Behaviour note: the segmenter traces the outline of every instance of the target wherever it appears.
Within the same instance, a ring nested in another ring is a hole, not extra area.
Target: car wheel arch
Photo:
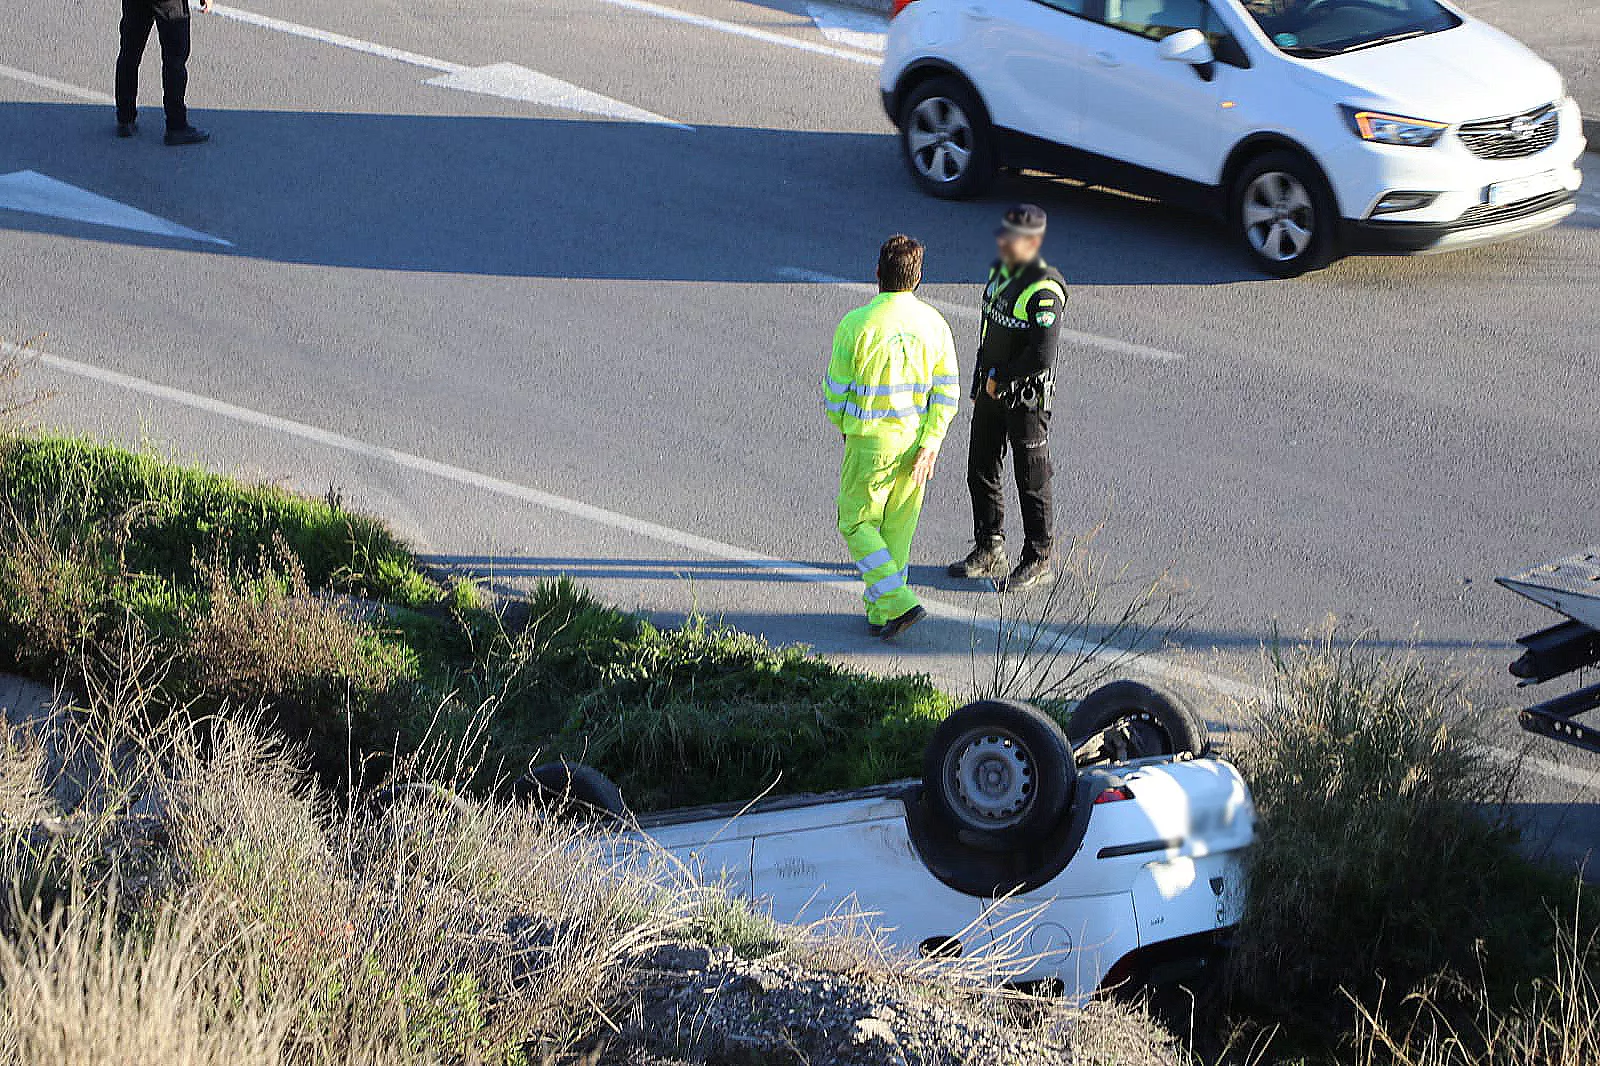
[[[1338,191],[1317,155],[1304,144],[1287,135],[1273,132],[1258,132],[1245,138],[1235,145],[1227,157],[1218,187],[1218,198],[1223,216],[1231,220],[1234,210],[1232,199],[1234,186],[1243,170],[1260,156],[1276,151],[1294,152],[1304,158],[1313,168],[1333,199],[1336,208],[1343,212],[1343,205],[1339,204]]]
[[[891,97],[891,118],[898,127],[901,113],[907,100],[922,84],[939,77],[952,77],[962,82],[983,110],[982,118],[986,121],[992,121],[988,104],[975,82],[961,69],[945,60],[928,58],[913,62],[898,76]]]

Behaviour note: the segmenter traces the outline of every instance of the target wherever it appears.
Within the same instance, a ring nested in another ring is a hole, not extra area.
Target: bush
[[[1232,753],[1252,788],[1261,818],[1260,838],[1253,852],[1249,894],[1232,971],[1234,988],[1249,1007],[1268,1016],[1313,1021],[1323,1031],[1350,1001],[1378,1002],[1388,990],[1429,991],[1447,999],[1450,988],[1486,972],[1500,995],[1542,972],[1550,939],[1549,909],[1572,897],[1571,882],[1522,858],[1504,803],[1515,774],[1487,756],[1471,726],[1472,714],[1454,688],[1429,676],[1414,660],[1391,662],[1362,646],[1342,647],[1329,643],[1278,664],[1271,699]]]

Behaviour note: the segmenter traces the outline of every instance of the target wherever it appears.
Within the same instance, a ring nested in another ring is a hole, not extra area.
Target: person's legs
[[[117,123],[125,125],[133,123],[137,116],[137,99],[139,68],[155,17],[154,12],[147,0],[123,0],[120,28],[120,46],[115,71],[115,92]]]
[[[1009,412],[1009,434],[1014,454],[1014,466],[1026,539],[1025,554],[1040,559],[1049,559],[1053,546],[1053,512],[1052,485],[1053,469],[1048,437],[1050,412],[1034,410],[1017,410]]]
[[[894,482],[898,449],[885,447],[873,438],[853,437],[847,441],[838,497],[838,527],[851,553],[864,584],[863,598],[870,624],[880,625],[906,610],[907,606],[896,607],[904,598],[904,578],[883,533],[884,516]]]
[[[980,544],[1003,538],[1004,502],[1002,479],[1003,463],[1007,447],[1007,413],[1005,405],[981,392],[974,404],[968,455],[967,480],[973,506],[975,538]]]
[[[167,129],[171,131],[188,129],[189,124],[186,106],[187,66],[191,48],[191,26],[187,3],[163,4],[161,16],[155,21],[162,53],[163,99]]]
[[[917,597],[910,587],[908,570],[911,544],[918,524],[925,495],[925,486],[917,484],[910,475],[918,449],[915,444],[901,453],[894,466],[893,477],[886,500],[881,528],[883,539],[893,561],[901,586],[881,597],[878,602],[888,617],[893,618],[918,605]]]

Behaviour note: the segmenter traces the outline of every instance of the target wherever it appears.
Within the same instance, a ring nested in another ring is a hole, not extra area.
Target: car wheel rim
[[[1246,188],[1240,211],[1244,232],[1252,247],[1262,257],[1275,262],[1289,262],[1303,255],[1311,244],[1315,230],[1315,214],[1312,199],[1305,185],[1293,175],[1283,171],[1270,171],[1257,176]]]
[[[1006,828],[1022,821],[1035,795],[1035,762],[1025,746],[1014,736],[1003,731],[990,730],[969,735],[952,748],[952,756],[947,765],[948,784],[964,819],[975,826],[990,829]]]
[[[971,123],[963,110],[953,101],[944,97],[932,97],[919,103],[913,111],[906,130],[907,147],[913,166],[925,178],[943,185],[959,180],[969,167],[974,147],[974,135]]]

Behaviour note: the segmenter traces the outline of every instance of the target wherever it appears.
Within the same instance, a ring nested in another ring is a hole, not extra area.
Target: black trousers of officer
[[[1016,481],[1018,486],[1027,549],[1041,557],[1048,557],[1051,551],[1053,510],[1051,484],[1053,471],[1048,440],[1050,413],[1033,408],[1014,409],[980,391],[974,403],[968,461],[968,483],[973,505],[975,531],[979,541],[1003,537],[1004,505],[1002,477],[1004,460],[1008,447],[1012,450]]]
[[[120,27],[120,49],[116,66],[115,91],[118,123],[131,123],[136,119],[139,69],[152,27],[156,29],[161,47],[165,118],[168,130],[180,130],[189,126],[185,100],[191,34],[188,0],[122,0],[122,15]]]

